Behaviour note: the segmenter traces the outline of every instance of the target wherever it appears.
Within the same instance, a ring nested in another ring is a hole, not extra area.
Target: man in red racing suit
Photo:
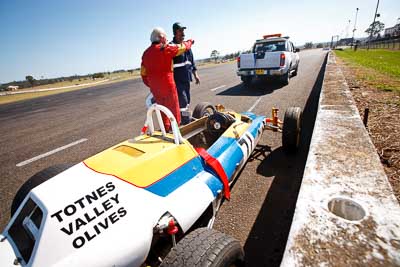
[[[185,51],[189,50],[194,42],[193,40],[189,40],[180,44],[168,44],[167,41],[165,31],[160,28],[155,28],[152,33],[150,38],[152,43],[150,47],[143,53],[141,67],[141,77],[146,86],[148,86],[155,99],[156,103],[164,106],[168,108],[176,118],[178,124],[179,126],[181,120],[179,103],[178,99],[176,86],[174,81],[173,68],[173,58],[184,53]],[[171,124],[168,118],[163,113],[163,121],[167,131],[171,130]]]

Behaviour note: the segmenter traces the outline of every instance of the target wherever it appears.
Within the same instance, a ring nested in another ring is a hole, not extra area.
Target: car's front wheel
[[[302,112],[301,108],[297,107],[289,107],[286,111],[284,117],[282,133],[282,141],[283,149],[287,152],[293,152],[297,150],[299,146],[300,142],[301,132]]]
[[[209,228],[198,228],[183,238],[169,253],[162,262],[161,266],[167,267],[188,266],[217,267],[244,266],[244,252],[239,242],[233,238],[225,234]]]

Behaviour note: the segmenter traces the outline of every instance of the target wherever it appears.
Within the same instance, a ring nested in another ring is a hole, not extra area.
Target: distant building
[[[399,23],[394,26],[389,28],[386,28],[384,32],[384,37],[392,37],[390,38],[396,37],[400,37],[400,23]]]
[[[339,46],[351,45],[353,41],[353,38],[342,38],[344,39],[340,39],[337,44]]]
[[[6,90],[9,91],[15,91],[19,89],[19,86],[10,85],[8,86],[7,86]]]

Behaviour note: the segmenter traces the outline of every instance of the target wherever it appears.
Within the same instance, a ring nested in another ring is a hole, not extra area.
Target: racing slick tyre
[[[282,76],[280,77],[280,81],[283,85],[287,85],[289,84],[290,76],[290,67],[288,71],[288,72]]]
[[[26,196],[32,189],[53,177],[67,169],[73,166],[75,164],[58,164],[60,165],[55,165],[47,168],[37,173],[31,177],[20,187],[15,196],[12,203],[11,208],[11,217],[12,217]]]
[[[286,111],[284,117],[283,127],[282,132],[282,140],[283,148],[285,152],[292,152],[296,151],[298,147],[300,142],[301,130],[302,110],[298,107],[289,107]]]
[[[214,113],[215,112],[215,108],[211,103],[207,102],[202,102],[198,104],[197,104],[194,109],[192,115],[193,118],[199,119],[205,116],[208,116]]]
[[[212,229],[206,228],[198,228],[186,236],[170,251],[161,264],[161,266],[166,267],[191,266],[196,267],[198,266],[217,267],[244,266],[244,252],[240,245],[239,241],[227,235]]]

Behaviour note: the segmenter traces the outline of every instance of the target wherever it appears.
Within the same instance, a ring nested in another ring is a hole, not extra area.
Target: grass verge
[[[386,74],[395,77],[400,78],[400,50],[395,50],[371,49],[368,51],[365,49],[361,49],[354,51],[350,49],[348,49],[341,51],[334,51],[337,55],[347,61],[369,68],[373,69],[382,74]]]
[[[386,91],[396,91],[400,92],[400,51],[388,50],[376,50],[370,49],[369,51],[362,49],[355,51],[348,49],[349,50],[335,51],[335,53],[339,58],[343,60],[345,64],[353,70],[357,79],[368,84],[370,86]]]
[[[351,63],[351,61],[337,57],[337,62],[340,66],[348,84],[360,114],[362,118],[367,107],[369,111],[368,124],[367,129],[381,161],[393,189],[395,195],[400,204],[400,125],[397,120],[400,118],[400,90],[390,89],[393,88],[400,88],[400,79],[388,74],[384,74],[374,69]]]

